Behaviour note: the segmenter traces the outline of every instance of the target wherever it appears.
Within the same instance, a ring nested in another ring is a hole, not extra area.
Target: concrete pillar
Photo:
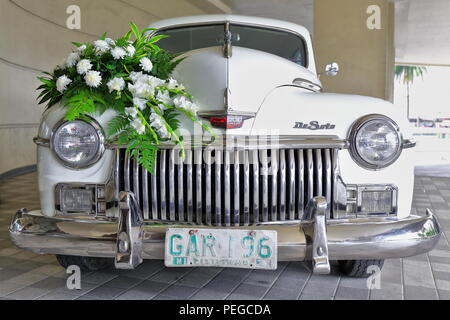
[[[326,64],[334,61],[340,64],[340,73],[335,77],[322,76],[321,80],[324,86],[324,91],[328,92],[358,94],[376,97],[391,101],[393,100],[394,67],[395,63],[394,30],[394,3],[388,0],[314,0],[314,45],[318,72],[322,72]]]

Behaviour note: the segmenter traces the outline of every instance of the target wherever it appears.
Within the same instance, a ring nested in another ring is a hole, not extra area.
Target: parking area
[[[432,208],[439,219],[443,232],[443,236],[435,249],[430,253],[409,258],[387,260],[382,270],[379,289],[367,289],[366,279],[341,277],[334,266],[332,275],[313,275],[309,263],[298,262],[280,263],[277,271],[255,271],[240,269],[216,268],[183,268],[171,269],[165,268],[162,261],[146,261],[135,270],[129,271],[110,269],[83,274],[81,281],[81,290],[69,290],[66,285],[67,274],[52,255],[39,255],[16,248],[9,239],[8,226],[15,211],[21,207],[38,208],[37,178],[35,173],[24,175],[0,182],[0,299],[168,299],[234,299],[238,300],[253,299],[450,299],[450,177],[445,177],[439,167],[419,167],[416,173],[413,214],[423,214],[426,208]]]

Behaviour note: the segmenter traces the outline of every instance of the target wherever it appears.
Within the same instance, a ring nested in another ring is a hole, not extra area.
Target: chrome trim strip
[[[277,219],[278,205],[278,174],[279,154],[282,150],[271,150],[270,170],[269,175],[270,173],[272,178],[271,181],[271,193],[272,197],[270,205],[270,220],[273,221],[279,220]]]
[[[136,158],[133,158],[133,192],[135,197],[139,204],[140,201],[139,192],[139,171],[140,167]]]
[[[225,226],[230,226],[231,224],[231,216],[230,218],[231,210],[230,200],[231,196],[231,187],[230,166],[230,153],[228,152],[224,152],[224,185],[223,189],[224,197],[224,202],[223,206],[224,210]]]
[[[244,154],[244,182],[243,191],[244,195],[243,208],[243,221],[245,226],[249,226],[249,220],[250,200],[250,196],[249,198],[250,190],[250,174],[249,155],[249,151],[245,151]]]
[[[180,156],[178,156],[177,159],[177,171],[178,193],[178,220],[181,221],[185,221],[184,195],[185,190],[184,187],[184,164]],[[186,153],[186,158],[184,159],[187,159],[187,155]]]
[[[332,179],[331,154],[332,150],[328,149],[324,149],[324,161],[325,179],[324,192],[323,196],[325,196],[327,203],[331,205],[332,203],[332,184],[333,186]],[[327,218],[331,218],[328,215]]]
[[[193,190],[194,186],[193,185],[193,158],[192,151],[190,150],[185,150],[186,156],[186,161],[185,159],[186,166],[187,184],[186,188],[187,194],[187,222],[193,222],[194,207]]]
[[[166,154],[167,150],[162,150],[160,151],[161,155],[160,160],[159,166],[160,164],[160,177],[159,175],[160,181],[160,211],[161,219],[163,220],[167,220],[167,213],[166,192]]]
[[[168,172],[169,174],[168,188],[169,198],[169,212],[170,220],[176,220],[175,207],[175,152],[179,149],[175,149],[173,150],[169,150],[169,162]]]
[[[141,170],[142,174],[142,193],[143,201],[142,205],[143,209],[143,215],[144,219],[148,219],[150,218],[149,213],[149,200],[148,175],[148,171],[144,168],[142,166]]]
[[[211,225],[212,223],[212,217],[211,219],[212,213],[212,179],[211,181],[212,173],[212,158],[211,151],[207,149],[206,149],[203,154],[204,161],[205,165],[205,201],[204,203],[205,207],[205,211],[206,225]]]
[[[305,206],[309,199],[313,199],[314,191],[314,169],[313,152],[311,149],[307,149],[309,150],[306,150],[306,161],[307,179],[306,184],[307,182],[307,199],[305,199]]]
[[[297,219],[301,218],[303,216],[305,203],[304,196],[305,198],[305,173],[304,154],[304,150],[297,150],[298,172],[298,177],[300,177],[296,180],[299,182],[298,190],[299,194],[298,199],[299,200],[298,204],[298,208]]]
[[[124,170],[124,191],[131,191],[130,180],[130,157],[128,153],[125,153]]]
[[[222,200],[221,202],[222,193],[221,182],[222,184],[221,170],[222,166],[221,166],[223,161],[222,158],[222,151],[216,150],[215,153],[215,188],[214,193],[215,191],[215,217],[214,224],[217,225],[221,225],[222,223],[221,216],[222,218]]]
[[[231,189],[234,190],[233,194],[234,198],[234,206],[233,215],[234,213],[233,222],[236,227],[240,224],[240,195],[241,191],[240,186],[240,156],[244,154],[240,151],[236,151],[234,154],[234,188]]]
[[[280,150],[279,153],[280,157],[279,162],[279,166],[280,178],[279,189],[280,193],[278,198],[279,202],[279,218],[282,222],[286,220],[286,186],[287,182],[286,175],[286,161],[285,150]]]
[[[261,165],[261,169],[260,173],[262,177],[262,183],[261,187],[262,191],[261,197],[262,195],[262,209],[261,207],[262,215],[262,222],[268,222],[269,220],[269,191],[268,175],[269,177],[268,161],[267,150],[261,150],[260,152],[259,150]]]
[[[157,193],[158,187],[157,176],[159,171],[158,164],[159,156],[157,152],[155,155],[155,159],[154,172],[151,176],[151,191],[152,199],[151,203],[152,207],[152,218],[154,219],[158,219],[158,206],[159,208],[158,201],[158,191]]]
[[[314,174],[315,182],[315,187],[314,196],[322,196],[323,194],[323,170],[322,161],[321,150],[318,149],[314,151],[314,156],[315,176]],[[310,200],[312,199],[308,199],[308,201]]]
[[[252,214],[253,218],[252,223],[259,223],[260,219],[260,215],[259,194],[260,190],[259,185],[259,180],[260,176],[259,169],[259,165],[260,165],[258,157],[258,151],[254,150],[250,152],[252,153],[252,159],[251,163],[253,164],[253,207]]]
[[[402,148],[404,149],[408,149],[416,147],[416,141],[413,139],[403,139],[402,144]]]
[[[288,154],[288,158],[289,164],[288,168],[289,174],[289,182],[288,186],[289,186],[287,211],[289,216],[288,220],[294,220],[295,218],[296,206],[296,198],[295,194],[296,188],[296,172],[295,159],[294,150],[290,149]]]
[[[202,194],[201,196],[202,190],[202,151],[200,150],[195,150],[194,153],[194,162],[196,175],[196,179],[195,186],[192,187],[195,188],[196,192],[195,196],[196,206],[196,223],[198,224],[202,224]]]

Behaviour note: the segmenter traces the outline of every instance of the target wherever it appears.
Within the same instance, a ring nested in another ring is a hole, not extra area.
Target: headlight
[[[371,115],[358,120],[354,125],[350,134],[350,153],[355,161],[362,166],[368,169],[379,169],[387,167],[396,161],[400,155],[402,150],[402,138],[396,123],[389,118],[381,115]]]
[[[80,120],[74,120],[76,121],[64,122],[54,129],[51,140],[51,148],[58,159],[65,165],[72,168],[83,168],[91,166],[99,160],[104,151],[104,136],[99,125],[93,119],[90,123]]]

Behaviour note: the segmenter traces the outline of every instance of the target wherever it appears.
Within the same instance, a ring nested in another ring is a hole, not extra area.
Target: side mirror
[[[333,62],[331,63],[326,65],[324,74],[328,76],[336,76],[339,72],[339,64],[335,62]]]

